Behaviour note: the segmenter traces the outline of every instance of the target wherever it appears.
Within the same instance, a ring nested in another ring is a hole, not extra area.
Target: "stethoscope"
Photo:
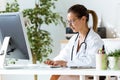
[[[82,45],[86,46],[84,48],[84,52],[83,52],[85,55],[87,47],[87,43],[85,42],[88,35],[90,31],[90,29],[89,29],[85,37],[84,41],[80,44],[80,49]],[[74,46],[78,38],[79,34],[78,32],[77,34],[77,38],[76,36],[75,41],[72,48],[71,55],[71,62],[73,60],[73,56]]]

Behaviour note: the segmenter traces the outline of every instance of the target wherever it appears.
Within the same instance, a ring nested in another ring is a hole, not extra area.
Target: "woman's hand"
[[[47,59],[49,60],[44,61],[45,64],[52,65],[55,63],[53,62],[55,61],[51,60]]]
[[[47,60],[45,61],[44,62],[44,63],[49,65],[56,66],[66,67],[67,66],[67,62],[62,60],[52,61],[54,60]]]
[[[67,66],[67,62],[62,60],[57,60],[59,61],[54,61],[54,62],[53,66],[57,66],[66,67]]]

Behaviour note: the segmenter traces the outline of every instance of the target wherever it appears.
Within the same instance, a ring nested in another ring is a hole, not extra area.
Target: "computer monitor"
[[[10,37],[9,45],[8,46],[7,53],[6,57],[8,58],[23,59],[32,60],[32,56],[29,44],[26,30],[22,14],[21,12],[14,12],[10,13],[0,13],[0,36],[1,34],[0,39],[2,44],[4,39],[4,38],[8,36]]]

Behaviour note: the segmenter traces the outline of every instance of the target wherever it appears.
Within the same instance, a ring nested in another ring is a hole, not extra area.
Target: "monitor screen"
[[[29,59],[33,58],[31,56],[31,52],[27,36],[26,29],[25,27],[23,18],[22,13],[18,12],[13,12],[11,13],[1,13],[0,16],[0,39],[1,43],[2,43],[5,37],[9,36],[10,38],[9,47],[8,45],[7,53],[6,57],[9,58],[24,59]]]

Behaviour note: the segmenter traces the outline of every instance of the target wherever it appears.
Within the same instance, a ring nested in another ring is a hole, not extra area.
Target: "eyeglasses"
[[[70,24],[74,24],[74,22],[79,18],[77,18],[73,20],[67,20],[67,23]]]

